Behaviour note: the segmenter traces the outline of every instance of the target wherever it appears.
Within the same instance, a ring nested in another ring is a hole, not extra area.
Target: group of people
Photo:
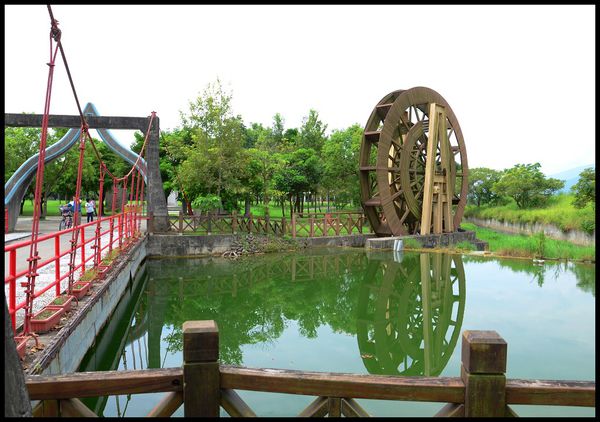
[[[96,206],[94,200],[86,197],[86,201],[84,205],[87,216],[87,222],[90,222],[94,220],[94,215],[98,216],[97,215]],[[73,197],[73,200],[68,203],[65,207],[65,211],[72,213],[75,209],[75,197]],[[81,201],[78,201],[78,205],[77,210],[80,215],[81,213]]]

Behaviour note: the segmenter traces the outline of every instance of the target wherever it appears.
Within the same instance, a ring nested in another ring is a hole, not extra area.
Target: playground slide
[[[15,226],[21,202],[29,185],[36,173],[39,153],[26,160],[17,170],[5,184],[5,209],[8,209],[9,220],[8,231],[12,232]],[[79,139],[80,129],[70,129],[63,138],[54,144],[47,147],[45,151],[45,164],[49,163],[64,155]],[[131,164],[133,165],[137,159],[138,155],[123,145],[113,137],[109,129],[96,129],[102,140],[111,150]],[[92,103],[88,103],[84,109],[84,115],[100,116],[95,107]],[[147,183],[147,168],[145,160],[141,158],[137,166],[144,178]]]

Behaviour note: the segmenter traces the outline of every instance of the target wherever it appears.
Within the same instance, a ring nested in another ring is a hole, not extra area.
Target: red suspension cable
[[[42,131],[39,150],[35,192],[34,199],[34,209],[33,213],[31,243],[30,249],[29,264],[26,283],[22,283],[22,287],[25,287],[26,299],[23,335],[31,335],[31,322],[35,285],[35,280],[37,275],[37,262],[40,258],[37,246],[39,228],[41,189],[43,182],[44,172],[45,152],[47,140],[48,122],[50,110],[50,104],[55,63],[61,33],[57,26],[58,22],[52,18],[51,20],[50,43],[50,61],[47,63],[49,68],[43,118],[42,121]],[[53,40],[58,44],[53,48]]]

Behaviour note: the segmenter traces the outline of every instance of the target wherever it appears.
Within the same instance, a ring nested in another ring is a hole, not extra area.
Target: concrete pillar
[[[147,177],[147,184],[146,188],[148,205],[147,206],[148,213],[152,213],[154,217],[153,228],[155,232],[165,232],[169,230],[168,215],[166,197],[164,191],[159,165],[159,141],[160,133],[159,118],[155,116],[148,138],[145,155],[148,172]]]

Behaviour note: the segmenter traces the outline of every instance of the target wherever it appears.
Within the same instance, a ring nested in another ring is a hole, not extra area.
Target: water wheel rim
[[[466,149],[461,128],[453,111],[445,99],[438,93],[430,88],[422,87],[417,87],[399,92],[386,115],[379,135],[376,164],[378,189],[382,210],[392,235],[402,235],[407,233],[405,222],[411,221],[406,212],[410,213],[413,219],[418,219],[416,215],[412,214],[404,196],[398,197],[398,190],[389,187],[389,173],[395,171],[389,168],[390,151],[394,150],[401,157],[404,140],[402,136],[407,134],[414,125],[420,121],[425,123],[428,112],[428,104],[435,103],[441,105],[446,109],[446,116],[456,140],[454,155],[456,162],[456,155],[459,155],[461,171],[461,187],[453,218],[454,227],[458,227],[464,213],[468,188],[468,167]]]
[[[376,199],[379,195],[374,162],[372,156],[378,147],[377,143],[368,140],[367,134],[377,131],[383,124],[385,118],[378,107],[392,103],[405,90],[397,90],[390,93],[381,98],[372,111],[366,123],[361,141],[359,156],[359,180],[361,196],[361,202],[364,211],[373,231],[379,235],[386,235],[391,234],[386,227],[387,226],[381,205],[376,204]]]

